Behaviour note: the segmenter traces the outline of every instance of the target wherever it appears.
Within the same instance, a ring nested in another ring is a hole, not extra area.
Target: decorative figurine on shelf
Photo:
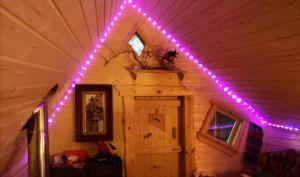
[[[161,68],[165,70],[175,70],[175,59],[176,59],[178,54],[176,50],[172,51],[173,50],[166,52],[163,56],[161,60]]]

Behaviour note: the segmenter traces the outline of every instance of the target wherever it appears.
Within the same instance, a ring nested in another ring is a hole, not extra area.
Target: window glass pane
[[[129,44],[133,49],[138,56],[140,56],[144,48],[144,45],[142,41],[137,34],[134,34],[132,38],[130,39],[128,43],[129,43]]]
[[[233,129],[236,122],[235,120],[217,111],[210,125],[208,130],[208,134],[226,143],[228,143],[229,139]]]

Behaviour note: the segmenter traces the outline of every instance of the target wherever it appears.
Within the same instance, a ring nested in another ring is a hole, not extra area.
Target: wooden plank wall
[[[243,0],[239,1],[231,0],[200,0],[194,1],[180,0],[176,1],[170,0],[140,0],[139,2],[143,8],[161,22],[162,26],[166,26],[195,51],[207,65],[219,76],[271,118],[277,122],[290,120],[299,122],[299,92],[300,85],[299,64],[300,29],[299,12],[299,0]],[[23,159],[24,155],[15,155],[14,151],[21,139],[20,130],[33,109],[52,86],[57,83],[61,86],[59,91],[64,90],[63,85],[65,85],[93,44],[117,6],[120,0],[85,0],[73,1],[51,0],[43,2],[39,0],[14,1],[8,0],[2,0],[0,9],[1,15],[1,27],[0,114],[0,176],[6,170],[10,170],[9,176],[21,176],[21,172],[26,172],[26,165],[14,165]],[[195,131],[199,128],[208,108],[208,99],[217,98],[226,102],[218,91],[214,89],[206,77],[201,75],[193,65],[182,60],[178,60],[178,64],[184,70],[189,71],[183,84],[197,93],[195,97]],[[196,145],[196,162],[198,171],[206,171],[211,174],[219,173],[215,166],[226,163],[229,169],[240,163],[238,157],[230,158],[195,139]],[[87,148],[91,152],[95,152],[95,146],[87,143],[78,144],[74,143],[73,134],[73,103],[71,99],[65,107],[65,114],[58,117],[63,122],[55,122],[52,126],[54,130],[65,132],[65,137],[53,135],[53,141],[58,144],[58,149],[51,151],[55,153],[71,146],[75,148]],[[121,69],[114,70],[106,69],[114,65],[124,65],[118,60],[114,60],[105,67],[101,67],[90,71],[85,81],[89,83],[132,84],[131,78]],[[110,49],[121,50],[125,46],[118,44],[115,39],[103,49],[101,55],[106,56],[110,54]],[[155,47],[162,45],[161,36],[155,33],[148,37]],[[122,107],[117,103],[115,114],[117,123],[121,120],[122,112]],[[122,134],[120,134],[117,143],[119,147],[118,151],[122,154]],[[113,33],[119,40],[124,38],[125,32],[121,34]],[[144,34],[151,34],[152,28],[143,28]],[[276,143],[270,138],[267,148],[272,149],[270,144]],[[139,20],[127,18],[125,23]],[[121,98],[116,96],[116,103],[120,102]],[[222,157],[218,163],[215,156]],[[65,131],[61,125],[67,126]],[[226,170],[218,167],[221,172]],[[123,30],[131,28],[130,25]],[[117,135],[120,130],[116,128]],[[21,143],[23,148],[27,145]],[[168,44],[162,43],[167,48]],[[272,137],[272,132],[267,137]],[[103,62],[97,66],[103,66]]]
[[[280,150],[292,148],[298,151],[300,151],[300,134],[292,134],[286,131],[281,130],[281,131],[275,129],[269,128],[265,128],[264,131],[264,139],[263,152],[279,151]]]
[[[92,45],[117,6],[119,0],[114,0],[110,1],[100,0],[61,1],[55,0],[43,1],[37,0],[19,1],[1,0],[0,10],[1,14],[0,19],[1,27],[0,82],[0,174],[1,177],[4,171],[9,171],[8,176],[21,176],[20,172],[26,172],[26,166],[19,165],[13,166],[23,159],[26,145],[25,141],[18,146],[16,145],[20,143],[20,130],[32,112],[51,87],[57,83],[60,85],[59,91],[68,80],[80,62],[91,49]],[[21,155],[16,151],[19,149]],[[104,7],[107,9],[103,12]]]
[[[219,99],[226,102],[222,94],[217,89],[212,86],[207,77],[202,75],[196,67],[189,61],[180,56],[177,61],[177,66],[186,71],[184,79],[182,83],[189,91],[194,91],[194,130],[193,140],[197,149],[195,153],[197,173],[201,173],[213,175],[219,174],[240,169],[241,167],[240,153],[233,156],[228,155],[201,142],[196,138],[196,133],[200,128],[207,112],[210,106],[210,98]],[[111,50],[115,52],[123,50],[128,50],[121,39],[124,39],[134,24],[131,21],[130,15],[136,15],[132,12],[121,19],[121,21],[115,28],[105,47],[101,49],[100,56],[94,62],[83,79],[82,83],[109,84],[121,86],[139,85],[134,83],[129,72],[124,68],[130,65],[132,61],[127,54],[120,55],[105,66],[104,58],[108,59],[112,55]],[[50,129],[50,154],[60,154],[64,149],[87,149],[91,155],[96,153],[96,147],[94,143],[76,143],[74,140],[74,134],[75,130],[74,123],[74,101],[72,97],[64,106],[62,111],[54,121]],[[113,142],[117,149],[114,153],[118,153],[124,159],[125,146],[123,120],[124,111],[122,98],[119,93],[118,87],[114,87],[113,92],[113,98],[114,138]],[[160,35],[150,27],[144,24],[142,18],[138,18],[133,22],[136,22],[150,40],[152,46],[169,46],[167,42],[162,40]],[[243,148],[243,142],[240,146],[240,152]],[[229,106],[235,104],[228,102]]]

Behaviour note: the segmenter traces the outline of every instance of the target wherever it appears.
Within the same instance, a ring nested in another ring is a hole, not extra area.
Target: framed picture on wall
[[[75,85],[75,101],[76,123],[76,141],[79,142],[95,141],[104,140],[113,140],[112,127],[113,129],[112,122],[112,85],[103,85],[87,84],[85,85]]]

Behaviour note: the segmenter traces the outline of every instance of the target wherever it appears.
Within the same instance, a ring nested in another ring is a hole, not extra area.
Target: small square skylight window
[[[128,44],[129,42],[129,44],[138,56],[140,56],[141,55],[143,50],[145,46],[142,39],[141,38],[136,32],[129,41]]]
[[[228,143],[229,140],[235,125],[237,121],[233,119],[228,116],[217,111],[208,129],[208,134],[223,142]]]

